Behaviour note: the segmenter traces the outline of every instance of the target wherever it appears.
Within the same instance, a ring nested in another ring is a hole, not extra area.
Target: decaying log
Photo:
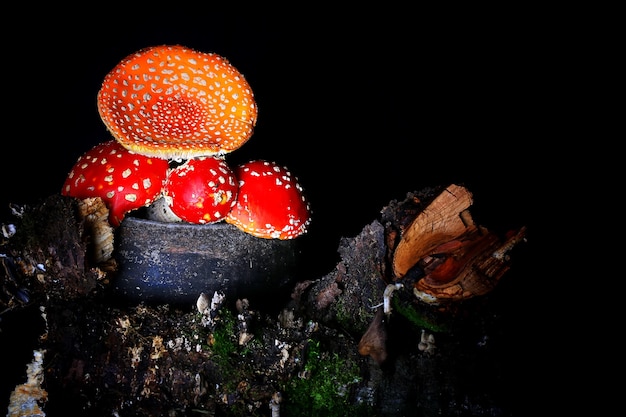
[[[294,282],[292,292],[283,300],[276,300],[274,308],[263,310],[245,300],[228,300],[211,310],[210,321],[194,305],[128,303],[111,296],[108,277],[117,265],[106,262],[111,248],[107,242],[90,242],[99,212],[95,206],[83,213],[75,200],[54,195],[40,206],[27,208],[16,222],[17,234],[2,241],[4,268],[0,270],[0,282],[4,290],[1,307],[14,311],[39,306],[48,322],[37,352],[44,352],[45,380],[37,398],[43,411],[85,413],[92,415],[227,415],[269,416],[273,411],[296,416],[299,401],[312,401],[313,395],[300,397],[292,390],[299,382],[314,381],[322,370],[310,366],[320,361],[343,361],[340,374],[323,375],[338,390],[323,399],[330,405],[380,416],[409,415],[464,415],[461,410],[472,410],[473,415],[504,417],[515,415],[501,393],[508,380],[498,373],[502,366],[491,363],[508,355],[494,352],[506,327],[497,329],[493,318],[501,316],[488,296],[509,268],[511,251],[526,239],[524,226],[502,238],[474,222],[469,212],[473,195],[465,188],[454,184],[408,193],[404,201],[395,200],[381,210],[381,217],[366,225],[357,236],[341,238],[338,249],[341,259],[333,269],[318,279]],[[337,382],[350,368],[356,372],[347,382]],[[18,288],[27,290],[28,297],[19,298]],[[323,416],[339,410],[335,409],[319,409]],[[90,257],[94,247],[99,257]],[[231,350],[224,352],[225,339]]]

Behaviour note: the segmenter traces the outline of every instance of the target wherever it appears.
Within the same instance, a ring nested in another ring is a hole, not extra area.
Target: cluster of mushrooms
[[[242,74],[225,58],[217,54],[200,52],[180,45],[161,45],[143,49],[125,58],[106,75],[97,96],[97,105],[100,116],[113,138],[96,146],[78,158],[64,182],[61,194],[81,199],[100,198],[108,210],[108,221],[113,228],[118,227],[129,212],[146,206],[154,218],[162,221],[210,224],[224,221],[255,237],[271,239],[293,239],[305,233],[311,220],[310,206],[298,181],[287,168],[272,161],[253,160],[231,168],[226,161],[226,154],[238,149],[250,139],[257,121],[257,107],[252,89]]]

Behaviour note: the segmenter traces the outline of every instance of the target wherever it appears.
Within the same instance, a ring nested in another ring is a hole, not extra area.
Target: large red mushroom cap
[[[109,221],[112,226],[117,227],[129,211],[151,204],[160,194],[166,178],[169,166],[167,160],[149,157],[132,152],[128,150],[115,140],[109,140],[94,147],[79,158],[67,176],[62,188],[61,194],[81,199],[100,197],[109,210]]]
[[[206,224],[213,223],[223,220],[227,214],[235,204],[238,191],[238,184],[233,172],[222,157],[201,157],[188,160],[170,171],[164,187],[165,200],[174,214],[183,221],[199,224]]]
[[[162,45],[143,49],[125,58],[106,75],[97,98],[98,110],[103,121],[116,139],[126,148],[137,153],[167,159],[190,159],[194,157],[225,154],[240,148],[251,136],[257,120],[257,107],[251,87],[241,73],[225,58],[216,54],[199,52],[179,45]]]
[[[261,160],[255,160],[240,165],[235,168],[235,174],[239,182],[239,191],[236,204],[226,217],[225,221],[252,235],[263,238],[290,239],[297,237],[305,233],[311,220],[311,210],[302,188],[295,177],[284,167],[272,162]]]

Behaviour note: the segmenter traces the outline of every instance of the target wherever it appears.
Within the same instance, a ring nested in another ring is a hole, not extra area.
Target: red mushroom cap
[[[109,223],[116,228],[120,224],[127,212],[151,204],[161,192],[167,175],[168,167],[168,161],[163,159],[149,157],[131,152],[113,139],[102,143],[94,147],[79,158],[67,176],[62,188],[61,194],[81,199],[99,197],[103,200],[109,210]]]
[[[188,161],[172,169],[169,174],[164,187],[164,194],[171,211],[182,220],[190,223],[203,224],[213,223],[223,220],[227,214],[235,204],[238,191],[238,184],[234,174],[222,157],[199,157]]]
[[[257,108],[253,93],[244,76],[223,57],[213,53],[203,53],[178,45],[162,45],[143,49],[125,58],[106,75],[98,95],[98,110],[103,121],[116,139],[129,150],[142,154],[167,159],[190,159],[194,157],[224,154],[240,148],[251,136],[257,119]]]
[[[239,191],[236,204],[226,217],[225,221],[252,235],[263,238],[290,239],[297,237],[305,233],[311,220],[311,211],[302,189],[297,180],[287,169],[275,163],[262,160],[255,160],[240,165],[234,170],[239,182]]]

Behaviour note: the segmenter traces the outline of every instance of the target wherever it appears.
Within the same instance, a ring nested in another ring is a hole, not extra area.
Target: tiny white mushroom
[[[393,294],[394,291],[403,287],[403,284],[399,283],[394,283],[396,284],[391,284],[387,285],[384,291],[383,296],[383,307],[384,313],[388,315],[390,314],[392,310],[391,305],[391,298]]]
[[[435,339],[433,334],[427,333],[422,328],[420,340],[418,344],[418,349],[426,354],[430,354],[434,353],[435,347]]]
[[[7,225],[3,224],[2,227],[2,232],[5,238],[7,238],[7,239],[13,236],[16,232],[16,228],[14,224],[9,224]]]
[[[204,314],[207,309],[209,308],[210,302],[209,298],[205,293],[201,293],[196,302],[196,304],[198,311],[202,314]]]

